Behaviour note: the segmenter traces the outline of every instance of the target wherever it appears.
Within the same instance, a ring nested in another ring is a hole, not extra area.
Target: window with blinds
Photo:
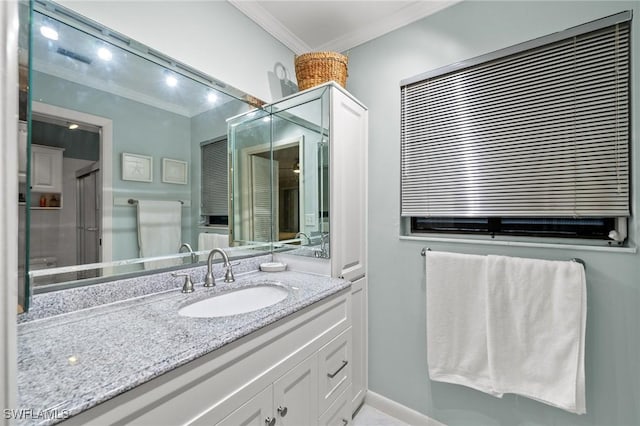
[[[630,11],[619,14],[406,80],[401,83],[401,215],[414,218],[452,218],[612,218],[629,216],[630,74]]]
[[[201,144],[201,215],[205,216],[207,225],[228,225],[228,168],[227,139],[225,138]]]

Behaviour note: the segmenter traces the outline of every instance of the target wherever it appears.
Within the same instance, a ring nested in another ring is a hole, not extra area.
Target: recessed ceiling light
[[[57,31],[52,28],[44,25],[40,27],[40,31],[43,36],[49,39],[54,40],[58,40],[59,36]]]
[[[112,58],[112,53],[107,49],[103,47],[102,47],[100,48],[99,48],[97,53],[98,53],[99,58],[106,61],[110,61]]]
[[[79,126],[78,124],[72,123],[67,127],[71,130],[74,130],[78,128]]]
[[[170,75],[166,77],[166,84],[170,87],[175,87],[177,84],[177,79],[173,76]]]
[[[212,92],[209,92],[207,96],[207,100],[211,103],[213,103],[217,100],[217,96],[216,93]]]

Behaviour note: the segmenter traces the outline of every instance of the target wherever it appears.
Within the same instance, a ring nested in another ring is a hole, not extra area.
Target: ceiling
[[[300,54],[312,51],[330,51],[343,52],[354,47],[439,11],[456,3],[461,0],[424,0],[420,1],[382,0],[369,1],[359,0],[338,1],[324,0],[287,1],[273,0],[228,0],[234,6],[294,52]]]
[[[192,117],[220,106],[234,99],[230,96],[131,52],[118,47],[39,12],[35,10],[33,14],[32,61],[33,70],[71,82],[76,83],[187,117]],[[52,28],[56,34],[56,39],[47,38],[40,30],[44,27]],[[110,52],[109,59],[99,58],[99,51],[102,47]],[[59,91],[71,89],[58,85],[49,89]],[[169,87],[167,80],[170,76],[176,80],[173,85]],[[81,92],[71,92],[77,97],[76,101],[80,102]]]

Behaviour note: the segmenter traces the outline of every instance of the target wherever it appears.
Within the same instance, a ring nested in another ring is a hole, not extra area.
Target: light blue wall
[[[551,248],[534,248],[400,240],[399,194],[400,164],[399,146],[400,80],[420,73],[629,9],[640,12],[640,2],[473,2],[461,2],[452,7],[351,50],[350,55],[348,89],[369,107],[370,120],[369,177],[369,383],[370,389],[449,425],[640,425],[640,254]],[[434,249],[476,254],[496,254],[549,259],[583,258],[587,265],[588,313],[586,344],[587,415],[579,416],[521,397],[510,395],[498,399],[464,387],[430,381],[427,376],[426,349],[424,260],[419,253],[425,245]],[[633,178],[633,211],[638,213],[640,152],[637,130],[640,126],[639,101],[640,16],[636,16],[633,28]],[[637,219],[630,223],[632,246],[637,241],[638,223]]]
[[[181,185],[162,183],[162,158],[170,158],[190,162],[191,124],[190,118],[163,110],[102,91],[34,71],[32,82],[33,92],[33,100],[111,119],[113,123],[113,149],[112,153],[113,169],[113,196],[165,200],[189,200],[191,196],[191,182],[187,185]],[[128,206],[113,206],[113,260],[136,258],[138,254],[136,215],[136,209]],[[122,180],[121,156],[123,152],[153,156],[153,183],[127,181]],[[182,234],[184,242],[191,242],[191,215],[190,208],[182,208]]]

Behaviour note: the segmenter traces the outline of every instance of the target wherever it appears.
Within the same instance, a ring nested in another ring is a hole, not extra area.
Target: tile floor
[[[370,406],[365,404],[360,409],[354,419],[352,425],[355,426],[408,426],[407,424],[376,409]]]

